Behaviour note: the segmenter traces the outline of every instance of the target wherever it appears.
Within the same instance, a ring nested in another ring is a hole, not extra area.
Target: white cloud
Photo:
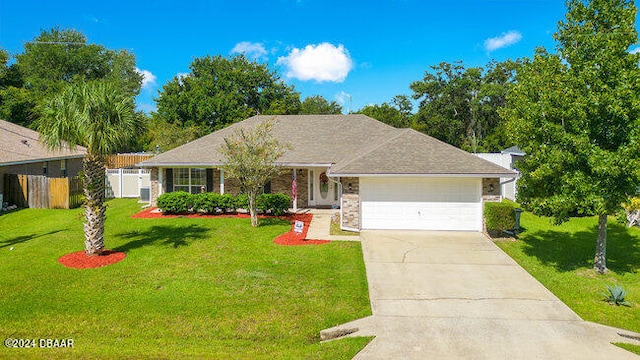
[[[640,53],[640,47],[636,47],[638,48],[635,48],[629,51],[630,54],[635,54]]]
[[[287,56],[278,58],[277,64],[287,66],[287,71],[286,76],[304,81],[313,80],[320,82],[326,81],[333,82],[343,82],[346,78],[349,72],[353,67],[353,63],[348,52],[343,45],[335,46],[329,43],[323,43],[316,45],[308,45],[303,49],[294,48]]]
[[[346,91],[341,91],[341,92],[335,95],[334,97],[335,99],[339,104],[343,105],[347,104],[351,97],[351,94],[344,92]]]
[[[267,51],[261,43],[253,43],[244,41],[246,42],[237,43],[231,51],[231,53],[243,53],[249,57],[258,58],[263,57],[267,55]]]
[[[522,39],[522,35],[517,31],[512,30],[508,32],[504,33],[500,36],[487,39],[484,43],[485,50],[490,52],[491,51],[510,46],[518,42]]]
[[[136,68],[136,70],[139,74],[143,76],[142,82],[142,86],[141,84],[142,89],[150,88],[154,86],[155,86],[157,77],[149,71],[147,70],[142,70],[138,68]]]

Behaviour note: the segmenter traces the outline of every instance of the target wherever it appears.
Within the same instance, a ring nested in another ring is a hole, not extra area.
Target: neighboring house
[[[208,191],[237,193],[241,190],[239,184],[226,178],[220,168],[225,159],[219,152],[225,138],[232,137],[237,129],[253,127],[265,121],[273,121],[273,136],[282,142],[289,143],[291,147],[280,160],[281,165],[295,172],[297,180],[297,207],[339,207],[341,211],[341,228],[350,230],[369,229],[413,229],[482,231],[483,201],[500,197],[499,178],[514,177],[515,173],[431,137],[410,129],[397,129],[364,115],[291,115],[269,116],[262,115],[253,117],[156,156],[138,165],[151,168],[151,203],[163,192],[183,190],[197,193],[203,188]],[[292,195],[292,172],[290,171],[265,185],[265,191],[280,192]]]
[[[515,167],[515,163],[520,160],[525,156],[525,153],[516,146],[512,146],[498,153],[481,153],[473,154],[484,159],[490,161],[507,169],[512,170],[519,174],[519,173]],[[504,198],[514,201],[516,201],[517,193],[517,178],[508,177],[510,178],[500,178],[501,193]]]
[[[75,177],[82,168],[82,160],[87,151],[82,146],[74,150],[67,148],[53,151],[46,148],[40,141],[38,132],[0,119],[0,197],[1,199],[5,188],[5,180],[6,174],[25,175],[43,175],[47,177]]]

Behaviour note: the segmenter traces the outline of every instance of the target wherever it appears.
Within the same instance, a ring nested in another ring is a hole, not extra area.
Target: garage
[[[435,230],[482,231],[482,179],[474,177],[458,177],[454,178],[432,177],[360,177],[361,220],[362,229]]]

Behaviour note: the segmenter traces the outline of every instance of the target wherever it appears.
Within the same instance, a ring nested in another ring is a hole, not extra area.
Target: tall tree
[[[513,79],[518,62],[508,61],[502,63],[490,62],[486,70],[481,67],[465,68],[461,62],[449,63],[444,62],[431,67],[431,71],[426,72],[422,81],[413,82],[410,87],[414,93],[413,98],[421,101],[416,115],[414,127],[419,130],[455,146],[474,152],[481,151],[497,151],[502,144],[500,126],[501,120],[497,113],[497,108],[503,105],[508,88]]]
[[[313,95],[315,96],[310,96],[304,99],[301,104],[299,114],[342,114],[342,106],[335,101],[330,102],[326,99],[320,95]]]
[[[165,84],[157,100],[158,114],[169,123],[181,126],[201,126],[212,131],[257,114],[297,114],[300,106],[299,94],[291,87],[286,85],[275,71],[270,71],[267,65],[248,60],[244,55],[237,55],[230,58],[220,56],[197,58],[190,64],[191,72],[187,75],[175,77]]]
[[[406,128],[411,126],[413,117],[412,110],[412,104],[406,95],[398,95],[393,98],[392,104],[385,102],[379,105],[377,104],[367,105],[356,112],[363,114],[397,128]]]
[[[101,45],[88,43],[84,34],[73,29],[52,28],[43,31],[31,41],[25,43],[23,52],[15,56],[16,62],[9,67],[9,75],[4,81],[0,78],[0,114],[4,119],[29,127],[38,114],[34,111],[36,106],[42,104],[47,97],[58,92],[68,84],[80,79],[87,81],[102,79],[117,83],[129,97],[139,94],[142,77],[136,70],[134,55],[125,50],[110,50]]]
[[[607,272],[606,261],[607,218],[631,195],[637,192],[640,159],[640,72],[638,67],[639,55],[628,52],[630,46],[637,42],[635,23],[637,9],[633,1],[623,0],[567,1],[566,19],[560,23],[554,37],[557,42],[557,54],[551,54],[543,49],[538,49],[532,61],[526,64],[517,75],[517,83],[507,97],[508,105],[499,113],[506,119],[511,138],[529,155],[518,165],[522,175],[519,184],[519,200],[529,209],[537,213],[554,216],[557,221],[563,221],[573,214],[598,214],[598,229],[594,268],[600,274]]]
[[[58,93],[47,99],[40,108],[40,115],[37,124],[43,143],[53,149],[67,145],[71,147],[82,146],[88,150],[83,160],[83,170],[85,221],[84,226],[86,254],[91,256],[100,255],[104,248],[105,194],[104,155],[112,153],[125,144],[140,130],[139,117],[134,116],[134,108],[133,97],[124,93],[120,84],[106,81],[78,82],[67,85]]]
[[[248,196],[252,227],[258,226],[256,200],[264,184],[283,172],[282,166],[278,165],[277,161],[285,152],[289,148],[289,144],[282,144],[276,139],[272,137],[272,123],[267,121],[251,129],[238,129],[233,136],[225,139],[225,143],[220,150],[225,157],[225,164],[223,168],[225,175],[239,181],[243,191]]]

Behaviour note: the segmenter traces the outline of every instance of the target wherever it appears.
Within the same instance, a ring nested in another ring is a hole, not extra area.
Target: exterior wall
[[[359,183],[359,178],[351,177],[341,178],[342,189],[341,218],[341,227],[343,228],[360,229],[360,206]]]
[[[156,206],[158,195],[159,197],[159,169],[157,168],[151,168],[150,179],[150,205],[152,206]]]
[[[490,201],[501,201],[501,193],[500,178],[482,178],[482,193],[483,199]]]
[[[299,208],[308,206],[308,195],[307,186],[309,173],[307,169],[297,169],[297,174],[298,196],[297,205]],[[283,193],[292,197],[292,186],[291,169],[271,181],[271,193]],[[150,204],[155,207],[160,188],[158,168],[151,168],[151,198]],[[239,182],[234,179],[224,178],[224,192],[229,194],[236,195],[241,192],[241,187]],[[220,169],[213,169],[212,193],[220,193]],[[166,173],[164,176],[165,180],[163,186],[162,193],[167,192],[166,185]]]
[[[4,173],[7,174],[32,175],[45,175],[43,171],[46,162],[36,162],[34,163],[23,164],[6,166],[2,167]],[[61,160],[47,161],[47,177],[64,177],[61,167]],[[67,177],[75,177],[82,170],[82,159],[67,159]]]
[[[508,153],[477,153],[476,156],[508,169],[517,171],[514,166],[516,161],[520,160],[524,157]],[[501,196],[515,202],[517,193],[517,179],[505,178],[501,178],[499,183],[501,184]]]
[[[3,194],[4,190],[4,174],[25,175],[43,175],[43,169],[46,162],[37,162],[33,163],[5,166],[0,166],[0,194]],[[67,177],[75,177],[82,169],[82,158],[75,158],[71,159],[67,159]],[[48,161],[46,177],[64,177],[61,168],[61,160]],[[0,202],[0,209],[2,205]]]

